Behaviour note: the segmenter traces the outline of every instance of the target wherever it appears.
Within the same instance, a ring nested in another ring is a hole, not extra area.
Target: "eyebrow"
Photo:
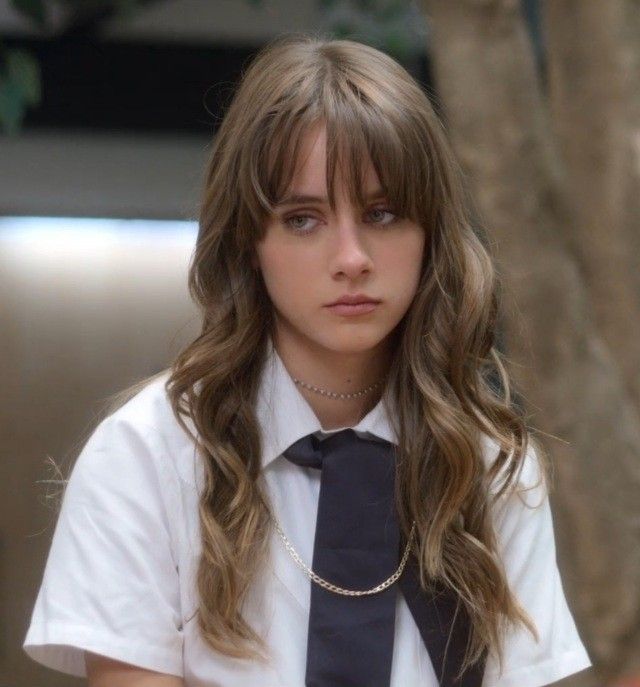
[[[327,203],[329,198],[302,194],[294,192],[277,202],[275,206],[278,207],[285,205],[301,204],[306,203]],[[364,198],[365,200],[370,201],[388,196],[382,188],[377,188]]]

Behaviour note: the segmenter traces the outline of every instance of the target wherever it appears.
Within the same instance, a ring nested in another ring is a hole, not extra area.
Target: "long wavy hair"
[[[548,460],[529,430],[518,404],[513,401],[505,357],[495,347],[500,285],[486,240],[472,222],[462,175],[440,120],[420,84],[388,54],[358,42],[291,33],[267,44],[248,65],[214,137],[205,173],[197,240],[189,271],[189,289],[202,314],[202,331],[173,361],[165,387],[177,421],[196,443],[205,468],[205,484],[199,499],[202,552],[197,573],[199,630],[210,647],[229,656],[264,659],[264,642],[242,617],[242,601],[266,558],[271,528],[268,497],[259,486],[261,438],[254,406],[273,324],[272,305],[259,271],[250,266],[255,244],[264,234],[265,221],[290,183],[303,136],[317,122],[325,123],[327,134],[327,184],[331,208],[335,207],[334,175],[338,164],[344,171],[350,199],[362,207],[362,171],[370,159],[396,214],[413,220],[425,229],[427,241],[418,288],[410,307],[394,333],[396,345],[386,391],[394,400],[397,413],[392,419],[398,435],[396,497],[402,536],[406,542],[412,520],[417,528],[413,551],[425,589],[436,579],[456,592],[473,625],[461,672],[490,649],[503,666],[503,641],[508,627],[522,624],[538,638],[536,627],[510,591],[491,519],[492,504],[515,488],[529,446],[533,446],[546,481]],[[482,436],[495,443],[497,455],[487,470]]]

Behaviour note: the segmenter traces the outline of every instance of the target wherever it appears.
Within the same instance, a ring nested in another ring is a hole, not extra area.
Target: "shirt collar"
[[[262,436],[262,468],[264,469],[286,449],[302,437],[315,432],[327,434],[346,429],[323,430],[321,424],[310,405],[302,395],[285,367],[270,338],[269,349],[265,365],[262,372],[257,403],[257,414]],[[357,432],[367,434],[397,444],[398,440],[389,420],[387,404],[391,405],[391,398],[383,396],[372,410],[359,421],[352,429]]]

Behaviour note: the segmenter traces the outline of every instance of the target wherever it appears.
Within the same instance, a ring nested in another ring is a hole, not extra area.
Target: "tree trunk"
[[[633,107],[633,100],[638,101],[638,32],[629,32],[628,27],[640,28],[640,11],[636,2],[609,0],[605,2],[585,2],[581,0],[545,3],[545,25],[548,49],[549,100],[553,125],[566,169],[566,188],[574,220],[566,229],[574,251],[584,272],[599,330],[616,359],[631,394],[640,410],[640,286],[637,280],[640,255],[640,178],[638,172],[640,145],[640,115]]]
[[[624,372],[598,327],[598,315],[591,300],[582,261],[574,252],[581,226],[572,215],[566,173],[553,138],[549,116],[534,64],[533,53],[517,0],[423,0],[433,33],[431,47],[436,81],[454,148],[467,174],[480,216],[494,241],[497,260],[505,285],[505,341],[516,386],[523,395],[533,425],[561,441],[545,442],[554,459],[556,486],[552,493],[560,565],[568,600],[594,663],[604,676],[626,667],[621,663],[632,640],[636,642],[640,594],[640,551],[638,531],[640,468],[640,421]]]

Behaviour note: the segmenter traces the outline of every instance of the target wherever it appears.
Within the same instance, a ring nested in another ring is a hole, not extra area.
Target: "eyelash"
[[[292,220],[301,218],[308,219],[314,219],[312,216],[303,214],[295,214],[287,217],[283,220],[289,229],[291,229],[294,234],[303,235],[309,235],[313,230],[306,230],[296,227],[291,224]],[[383,207],[377,207],[371,209],[369,212],[379,211],[391,214],[395,218],[385,223],[373,223],[382,226],[388,226],[398,221],[398,216],[397,218],[391,209]]]

